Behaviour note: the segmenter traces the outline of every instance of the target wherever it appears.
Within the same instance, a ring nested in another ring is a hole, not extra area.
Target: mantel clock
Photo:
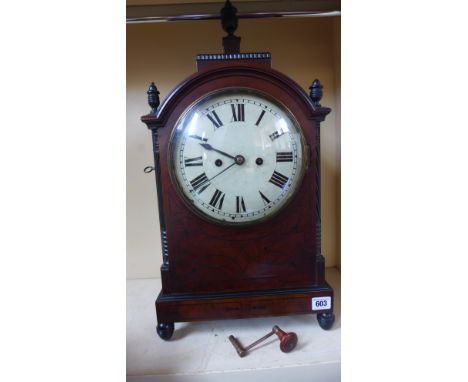
[[[171,339],[175,322],[316,313],[320,326],[327,330],[333,323],[333,290],[324,279],[324,259],[321,254],[320,159],[320,124],[331,110],[320,105],[322,86],[318,80],[313,81],[309,95],[289,77],[271,68],[271,53],[240,53],[240,38],[233,35],[237,22],[234,9],[228,1],[222,12],[223,27],[229,33],[223,40],[224,54],[199,54],[196,58],[197,72],[180,83],[160,106],[157,88],[152,82],[147,94],[152,111],[141,118],[153,135],[154,167],[148,168],[155,171],[163,258],[161,269],[162,290],[156,300],[157,332],[162,339]]]

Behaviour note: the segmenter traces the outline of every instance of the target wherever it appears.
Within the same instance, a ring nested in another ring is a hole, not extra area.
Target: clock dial
[[[298,189],[304,169],[304,146],[300,128],[291,113],[279,102],[257,91],[241,88],[228,88],[210,94],[194,103],[177,122],[171,138],[170,153],[171,175],[182,197],[193,210],[203,217],[221,224],[241,225],[255,223],[273,216],[283,208]]]

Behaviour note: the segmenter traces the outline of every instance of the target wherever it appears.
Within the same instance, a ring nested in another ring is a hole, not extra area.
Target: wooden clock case
[[[328,310],[312,311],[312,298],[330,296],[333,302],[333,291],[324,278],[324,259],[321,254],[320,184],[320,124],[331,110],[320,106],[321,86],[318,80],[314,81],[310,98],[300,86],[288,77],[271,68],[271,53],[238,53],[234,54],[197,55],[197,71],[177,86],[167,97],[160,107],[157,89],[153,83],[148,92],[152,112],[141,119],[152,132],[163,258],[161,269],[162,290],[156,301],[157,331],[162,339],[171,339],[175,322],[253,317],[309,313],[317,313],[320,326],[325,329],[331,327],[334,319],[332,302]],[[177,121],[186,109],[202,96],[225,87],[243,87],[258,90],[278,100],[288,108],[300,124],[306,144],[307,164],[305,173],[298,191],[289,204],[278,214],[266,221],[245,227],[224,226],[210,222],[198,216],[188,208],[177,192],[170,175],[169,146],[172,131]]]

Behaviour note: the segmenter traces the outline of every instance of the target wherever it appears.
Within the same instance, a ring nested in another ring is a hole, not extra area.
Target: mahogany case
[[[271,68],[271,55],[268,53],[197,55],[197,71],[178,85],[166,98],[160,107],[141,119],[152,132],[163,258],[161,269],[162,290],[156,301],[157,318],[159,323],[250,317],[302,313],[313,313],[311,298],[329,295],[333,301],[333,291],[324,278],[324,259],[321,254],[320,191],[320,123],[331,110],[320,106],[319,100],[310,98],[300,86],[287,76]],[[176,122],[186,109],[202,96],[224,87],[245,87],[267,93],[285,105],[298,121],[305,139],[308,161],[302,182],[298,191],[286,208],[267,221],[245,227],[222,226],[200,218],[185,205],[171,180],[169,158],[169,141]],[[319,313],[332,313],[333,305],[329,308]]]

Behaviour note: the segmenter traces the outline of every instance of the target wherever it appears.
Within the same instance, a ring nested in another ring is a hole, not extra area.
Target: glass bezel
[[[169,148],[167,155],[168,167],[171,181],[180,197],[188,208],[198,216],[212,223],[224,226],[237,227],[244,227],[259,224],[269,220],[283,211],[300,189],[308,161],[308,151],[302,129],[294,115],[282,102],[268,94],[260,90],[247,87],[226,87],[207,93],[200,97],[189,105],[180,116],[175,123],[170,136],[169,143]],[[270,102],[276,107],[288,116],[297,129],[302,153],[301,168],[297,175],[296,186],[288,191],[281,206],[274,211],[268,214],[253,220],[243,221],[230,221],[216,218],[205,213],[192,202],[185,193],[182,185],[180,185],[176,172],[176,152],[175,148],[185,129],[184,121],[187,117],[197,105],[207,102],[221,93],[240,92],[253,94]]]

